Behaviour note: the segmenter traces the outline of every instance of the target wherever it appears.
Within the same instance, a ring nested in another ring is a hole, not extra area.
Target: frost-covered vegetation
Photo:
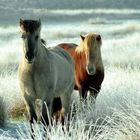
[[[75,119],[71,120],[69,131],[63,132],[60,125],[52,127],[48,131],[48,135],[51,140],[58,138],[63,139],[69,140],[67,139],[87,140],[91,139],[114,140],[135,140],[139,139],[140,135],[139,129],[140,125],[140,94],[139,90],[140,72],[139,62],[138,61],[140,57],[139,52],[139,48],[140,42],[133,38],[137,38],[136,34],[135,36],[131,36],[131,42],[128,36],[122,39],[118,39],[110,41],[108,40],[104,41],[102,48],[104,62],[105,68],[105,79],[102,86],[102,89],[97,98],[95,105],[90,102],[86,107],[83,103],[82,111],[78,112]],[[17,76],[17,65],[7,66],[9,65],[5,66],[3,70],[1,67],[1,73],[0,77],[1,81],[0,88],[0,96],[4,98],[6,102],[7,107],[9,116],[13,119],[17,117],[22,116],[25,111],[25,106],[22,98],[19,92]],[[25,129],[29,127],[22,126],[19,130],[18,126],[16,129],[20,133],[16,133],[18,139],[19,138],[26,139],[30,138],[29,132]],[[40,125],[36,125],[35,129],[36,131],[36,138],[41,140],[42,136],[42,129],[40,129]],[[78,99],[77,93],[73,93],[74,97]],[[8,136],[7,132],[5,135]]]
[[[102,9],[90,10],[63,10],[53,10],[47,11],[35,9],[33,13],[29,10],[23,9],[23,11],[29,12],[29,16],[36,15],[45,19],[42,24],[42,36],[46,41],[48,47],[53,46],[61,42],[68,42],[79,43],[80,38],[79,35],[89,32],[96,32],[101,34],[103,42],[102,45],[102,55],[105,68],[105,78],[103,82],[102,87],[95,104],[89,101],[86,105],[83,102],[81,106],[76,108],[77,110],[75,118],[71,118],[70,122],[69,131],[66,129],[67,125],[64,126],[65,134],[62,128],[61,124],[52,126],[50,129],[47,129],[47,135],[50,140],[54,140],[58,139],[63,140],[139,140],[140,138],[140,84],[140,30],[139,19],[138,19],[140,12],[135,9],[131,10],[131,15],[129,14],[129,10],[119,10],[121,9],[113,10]],[[30,139],[29,129],[27,121],[25,118],[26,110],[25,105],[21,96],[18,83],[17,73],[18,65],[21,55],[21,47],[19,30],[16,24],[9,18],[3,25],[4,20],[0,22],[3,26],[0,26],[0,140]],[[40,124],[35,124],[35,139],[43,139],[43,130]],[[79,105],[79,98],[77,92],[73,92],[73,97]],[[11,15],[18,14],[14,18],[21,16],[22,11],[18,12],[16,10]],[[0,15],[3,19],[9,17],[9,13],[3,18],[3,13]],[[2,1],[4,7],[5,2]],[[24,17],[28,17],[26,13]]]

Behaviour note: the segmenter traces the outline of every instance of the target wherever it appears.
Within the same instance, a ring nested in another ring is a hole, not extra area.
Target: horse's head
[[[23,41],[23,50],[25,58],[28,63],[32,63],[34,59],[37,54],[37,52],[38,46],[41,40],[40,37],[41,23],[40,19],[38,20],[24,20],[20,19],[19,25],[20,23],[21,35],[22,33],[21,37]]]
[[[84,50],[86,57],[87,62],[86,69],[88,74],[90,75],[94,75],[96,72],[96,68],[100,59],[101,55],[100,48],[102,43],[101,36],[98,34],[92,33],[90,33],[84,36],[81,36],[81,44]]]

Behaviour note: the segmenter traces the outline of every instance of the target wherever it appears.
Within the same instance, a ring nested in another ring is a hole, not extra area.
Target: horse
[[[79,91],[81,99],[87,99],[88,91],[90,92],[90,97],[96,99],[97,96],[101,88],[101,85],[104,79],[104,68],[102,60],[101,51],[102,40],[100,35],[95,33],[89,33],[85,35],[86,36],[81,35],[81,40],[79,45],[72,43],[63,43],[56,45],[61,48],[62,48],[68,52],[70,54],[74,61],[75,67],[75,85],[74,89]]]
[[[41,119],[42,123],[46,125],[50,125],[50,120],[48,114],[49,113],[50,117],[57,120],[61,117],[62,124],[65,116],[70,113],[70,103],[71,93],[73,92],[74,84],[74,64],[72,59],[70,55],[66,51],[61,48],[47,49],[45,46],[45,41],[40,38],[41,24],[41,20],[26,20],[20,19],[19,25],[20,27],[22,42],[23,42],[22,49],[22,58],[18,70],[19,83],[22,95],[23,95],[29,116],[29,120],[32,130],[32,124],[38,119],[37,112],[37,101],[39,100],[41,101],[40,110],[42,115]]]

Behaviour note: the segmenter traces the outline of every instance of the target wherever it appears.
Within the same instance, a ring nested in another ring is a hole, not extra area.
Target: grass
[[[69,140],[73,139],[82,140],[122,140],[138,140],[140,137],[139,127],[140,127],[140,96],[139,88],[140,74],[139,68],[131,69],[126,69],[120,68],[113,67],[109,68],[106,68],[106,76],[102,86],[102,89],[96,100],[96,105],[89,102],[86,106],[83,102],[81,109],[77,113],[75,119],[71,118],[70,126],[70,130],[64,133],[60,123],[58,126],[54,125],[51,129],[47,129],[47,133],[48,137],[52,140],[59,138],[63,140]],[[9,90],[12,95],[7,97],[3,93],[3,97],[9,101],[10,108],[8,106],[10,118],[16,118],[20,117],[25,110],[25,107],[22,100],[20,96],[19,89],[14,87],[17,87],[17,80],[14,76],[15,71],[9,75],[2,75],[1,79],[6,80],[10,83]],[[18,130],[20,139],[30,139],[30,136],[27,125],[25,131],[21,130]],[[42,135],[43,131],[40,127],[41,127],[38,123],[35,126],[36,136],[35,134],[36,139],[42,139]],[[75,93],[73,93],[74,99],[75,97],[78,101],[77,96],[79,96]],[[7,82],[2,82],[4,87]]]
[[[6,105],[7,107],[7,113],[10,118],[15,118],[15,117],[17,118],[22,116],[23,118],[23,114],[25,111],[25,106],[23,102],[23,100],[20,94],[18,83],[17,72],[17,65],[8,66],[10,65],[3,67],[6,69],[0,69],[0,77],[1,81],[0,88],[1,89],[0,92],[0,97],[3,97]]]
[[[65,140],[139,140],[140,138],[140,92],[139,88],[140,74],[140,62],[139,64],[140,57],[139,48],[140,44],[139,39],[139,32],[137,32],[125,37],[114,39],[107,39],[103,42],[102,51],[103,58],[105,67],[105,78],[102,86],[101,91],[98,96],[95,104],[88,102],[87,106],[83,103],[81,107],[77,108],[77,112],[75,118],[71,118],[69,130],[68,132],[65,124],[64,129],[67,131],[63,132],[61,124],[52,126],[51,128],[47,128],[47,135],[50,140],[54,140],[58,139]],[[27,112],[26,111],[23,99],[21,96],[18,84],[17,72],[18,56],[15,60],[15,56],[19,53],[15,48],[11,53],[10,49],[5,56],[4,53],[0,59],[0,65],[4,67],[0,67],[0,98],[0,104],[5,105],[5,103],[9,119],[20,120],[18,123],[21,123],[21,117],[23,121],[24,120],[23,113]],[[25,129],[19,124],[21,127],[15,130],[18,139],[30,139],[29,128],[28,124],[25,124]],[[42,139],[42,135],[43,131],[40,124],[35,124],[35,139]],[[0,139],[7,139],[11,136],[9,131],[7,131],[7,134],[0,134]],[[73,97],[78,103],[78,96],[75,92]],[[1,111],[4,107],[0,106],[0,113],[2,112],[5,116],[5,110]],[[0,114],[0,117],[7,118]],[[15,137],[11,137],[12,140],[17,138]],[[14,52],[15,55],[10,55]],[[2,122],[2,123],[6,121],[4,119]],[[0,51],[4,51],[2,48]],[[23,122],[27,123],[27,121]],[[14,60],[13,62],[12,57]]]
[[[118,109],[113,109],[113,113],[109,116],[104,117],[92,118],[93,116],[89,119],[86,113],[93,112],[93,105],[94,104],[90,103],[86,106],[86,109],[84,105],[83,108],[84,110],[77,112],[75,118],[71,118],[69,126],[69,130],[68,132],[65,124],[64,126],[64,130],[63,132],[61,124],[55,125],[55,124],[49,128],[46,128],[47,138],[51,140],[59,139],[64,140],[114,140],[139,140],[140,136],[140,129],[139,131],[140,123],[140,107],[134,104],[133,105],[128,103],[127,104],[127,109],[122,107],[122,110]],[[43,139],[43,134],[45,133],[40,124],[35,124],[34,128],[35,132],[35,139]],[[19,135],[21,139],[31,139],[28,126],[27,128],[26,126],[26,133],[22,130],[19,131]],[[67,119],[65,123],[67,124]]]
[[[5,125],[7,119],[6,106],[3,98],[1,96],[0,99],[0,127],[6,126]]]

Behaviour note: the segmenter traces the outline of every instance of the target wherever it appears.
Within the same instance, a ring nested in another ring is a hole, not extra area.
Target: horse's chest
[[[75,71],[75,79],[76,85],[80,88],[82,84],[86,81],[88,76],[86,71],[84,69],[83,71],[81,70],[77,71]]]
[[[33,78],[33,82],[36,96],[39,98],[40,98],[47,94],[49,92],[47,91],[52,92],[51,90],[52,88],[49,83],[51,83],[51,80],[48,79],[47,75],[46,75],[42,73],[36,73]]]
[[[26,94],[30,95],[36,98],[43,98],[46,94],[47,92],[48,94],[48,90],[52,89],[50,88],[48,82],[49,84],[49,80],[48,80],[46,75],[41,72],[40,73],[36,72],[31,72],[33,73],[28,73],[24,75],[24,79],[27,79],[23,81],[23,83]]]
[[[45,87],[45,84],[46,80],[44,75],[40,73],[41,74],[35,74],[33,77],[33,81],[32,81],[34,85],[35,89],[37,92],[41,92],[42,87]]]

